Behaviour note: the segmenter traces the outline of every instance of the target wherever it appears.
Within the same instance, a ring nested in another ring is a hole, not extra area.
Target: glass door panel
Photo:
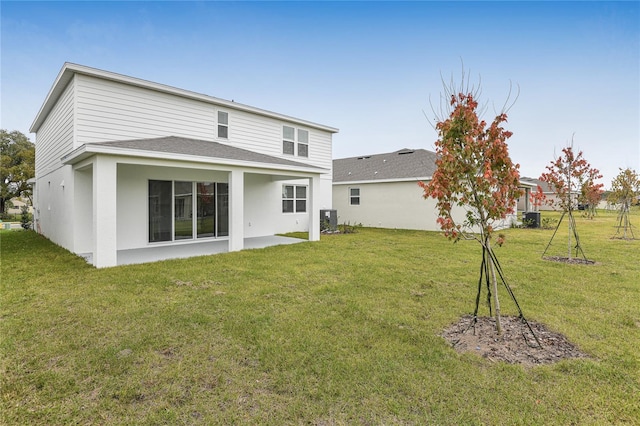
[[[199,182],[197,184],[197,238],[210,237],[215,237],[215,183]]]
[[[175,181],[174,186],[174,239],[177,240],[193,238],[193,216],[192,212],[193,208],[193,195],[192,182],[181,182]]]
[[[229,204],[228,183],[216,183],[216,205],[217,227],[217,236],[229,236]]]

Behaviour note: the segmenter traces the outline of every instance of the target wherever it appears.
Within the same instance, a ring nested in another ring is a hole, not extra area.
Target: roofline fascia
[[[179,161],[206,164],[217,164],[217,165],[265,169],[284,171],[290,171],[319,174],[326,174],[331,170],[322,168],[310,166],[306,167],[266,163],[210,157],[204,157],[196,155],[179,154],[164,152],[160,152],[144,151],[135,149],[118,147],[108,147],[90,144],[86,144],[72,151],[61,158],[61,162],[65,165],[74,165],[85,159],[95,155],[111,155],[116,156]]]
[[[58,97],[64,90],[75,74],[85,75],[104,79],[134,86],[158,91],[185,98],[197,100],[231,109],[252,113],[332,133],[338,133],[339,129],[286,115],[239,103],[167,85],[112,72],[72,63],[66,62],[59,73],[30,128],[31,133],[37,132],[56,102]]]
[[[399,178],[381,179],[371,180],[337,181],[333,180],[333,185],[352,184],[361,184],[384,183],[408,182],[428,181],[432,179],[431,177],[417,177],[413,178]]]

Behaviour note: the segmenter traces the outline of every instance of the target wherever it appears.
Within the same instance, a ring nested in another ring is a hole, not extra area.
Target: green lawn
[[[477,243],[468,240],[453,244],[437,233],[360,228],[359,233],[322,236],[321,241],[188,259],[97,270],[31,231],[1,231],[0,360],[1,399],[0,423],[11,425],[38,424],[305,424],[316,425],[523,424],[640,424],[640,241],[613,240],[615,213],[600,212],[594,220],[577,219],[583,250],[596,265],[568,265],[540,259],[552,230],[506,229],[507,243],[495,251],[528,319],[545,323],[550,329],[561,332],[593,358],[528,368],[489,361],[474,354],[457,354],[438,333],[473,309],[480,253]],[[501,298],[503,314],[517,312],[505,293]],[[640,212],[634,210],[633,223],[640,227]]]

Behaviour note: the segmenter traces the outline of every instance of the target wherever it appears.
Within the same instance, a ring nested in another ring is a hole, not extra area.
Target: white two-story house
[[[67,62],[58,75],[30,129],[36,136],[35,229],[59,245],[82,256],[98,268],[134,262],[131,256],[146,250],[162,258],[183,257],[187,254],[211,251],[235,251],[243,249],[253,239],[294,231],[307,231],[311,242],[320,238],[320,209],[330,209],[332,204],[332,137],[336,128],[189,91]]]

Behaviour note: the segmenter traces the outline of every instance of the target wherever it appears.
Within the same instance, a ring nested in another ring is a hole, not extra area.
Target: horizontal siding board
[[[78,91],[78,138],[81,143],[140,138],[147,138],[172,135],[209,140],[215,138],[215,108],[211,105],[200,101],[190,100],[146,89],[130,86],[120,83],[100,80],[92,77],[82,76]]]
[[[36,169],[39,175],[45,174],[61,166],[60,158],[73,149],[74,95],[74,85],[72,81],[63,92],[58,102],[54,107],[36,134]]]
[[[332,167],[331,136],[330,132],[303,126],[297,123],[266,116],[194,99],[185,98],[172,94],[83,75],[77,78],[77,122],[76,137],[79,144],[86,143],[174,136],[216,141],[264,154],[293,160],[328,169]],[[309,158],[282,154],[282,125],[308,130],[310,135],[309,144]],[[229,139],[217,139],[217,111],[223,111],[229,114]]]

